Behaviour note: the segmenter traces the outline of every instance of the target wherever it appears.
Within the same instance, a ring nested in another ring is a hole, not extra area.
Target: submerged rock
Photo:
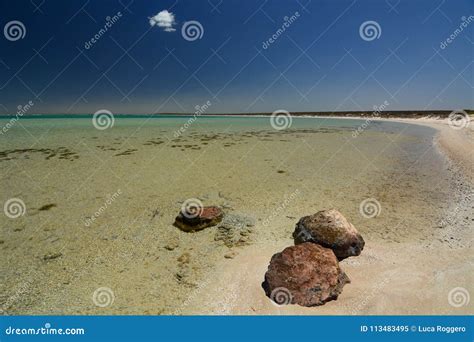
[[[55,253],[50,253],[43,256],[43,260],[46,261],[56,259],[62,256],[62,253],[61,252],[57,252]]]
[[[334,209],[320,211],[315,214],[301,218],[297,224],[293,236],[295,244],[310,242],[316,243],[333,250],[338,259],[341,260],[351,256],[356,256],[360,254],[364,247],[365,243],[362,237],[351,223],[338,211]]]
[[[282,252],[276,254],[272,257],[262,286],[266,294],[271,300],[280,305],[293,304],[298,304],[302,306],[313,306],[322,305],[331,300],[335,300],[342,291],[344,285],[351,282],[346,274],[340,269],[338,261],[332,250],[310,242],[284,248]]]
[[[57,207],[57,205],[53,203],[49,204],[47,204],[42,206],[37,210],[40,211],[46,211],[51,209],[52,208]]]
[[[225,254],[224,253],[224,258],[228,259],[232,259],[234,258],[238,255],[236,251],[232,251],[232,250],[230,251]]]
[[[175,220],[174,225],[183,230],[188,232],[201,230],[208,227],[217,225],[220,221],[221,222],[224,215],[222,209],[216,206],[207,206],[205,207],[199,208],[192,212],[183,212],[181,211]]]
[[[223,241],[225,245],[229,247],[245,245],[249,242],[251,234],[252,234],[255,221],[253,218],[238,214],[227,214],[217,228],[217,231],[214,237],[215,241]]]
[[[168,243],[164,246],[165,249],[169,251],[173,251],[175,249],[179,247],[179,239],[177,238],[172,238],[174,239],[170,239]]]

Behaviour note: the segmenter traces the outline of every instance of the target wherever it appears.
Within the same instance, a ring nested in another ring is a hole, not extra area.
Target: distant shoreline
[[[381,111],[374,114],[375,111],[345,111],[333,112],[329,111],[313,112],[288,112],[294,117],[319,117],[352,118],[357,119],[370,117],[372,118],[376,117],[382,119],[386,118],[395,119],[418,119],[422,118],[443,119],[448,118],[453,111],[449,110],[398,110],[396,111]],[[154,117],[183,116],[183,117],[192,116],[215,117],[215,116],[244,117],[264,117],[273,115],[269,112],[260,112],[258,113],[204,113],[200,114],[190,113],[168,113],[148,114],[144,113],[140,114],[114,113],[114,116],[121,117]],[[72,118],[85,118],[92,117],[94,114],[84,113],[71,114],[57,113],[30,114],[20,115],[23,118],[36,118],[40,117],[47,118],[65,117]],[[0,118],[9,118],[17,116],[16,114],[1,114]],[[463,109],[470,115],[474,115],[474,109]]]

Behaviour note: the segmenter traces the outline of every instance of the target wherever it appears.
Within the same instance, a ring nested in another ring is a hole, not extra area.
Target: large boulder
[[[188,232],[201,230],[207,227],[214,226],[221,222],[224,215],[222,209],[216,206],[204,206],[206,207],[193,208],[193,210],[188,212],[185,209],[181,210],[175,220],[174,225],[184,231]]]
[[[342,291],[344,285],[351,282],[346,274],[340,269],[338,261],[332,250],[328,249],[316,244],[308,242],[286,248],[281,252],[276,254],[272,257],[262,286],[267,296],[278,305],[291,304],[298,304],[302,306],[313,306],[322,305],[328,301],[335,300]]]
[[[360,254],[364,247],[365,243],[362,237],[351,223],[338,211],[334,209],[320,211],[315,214],[301,218],[297,224],[293,236],[295,244],[307,242],[312,242],[328,248],[332,249],[339,260],[352,256],[356,256]]]

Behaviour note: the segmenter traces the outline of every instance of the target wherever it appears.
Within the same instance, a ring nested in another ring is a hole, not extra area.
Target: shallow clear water
[[[173,313],[186,299],[190,289],[198,285],[228,251],[227,247],[215,239],[215,227],[192,234],[182,232],[172,225],[183,201],[190,198],[198,198],[206,205],[222,205],[229,211],[254,218],[257,223],[251,233],[250,244],[255,245],[291,240],[291,234],[299,217],[324,209],[337,208],[359,229],[369,243],[381,240],[393,243],[429,240],[440,210],[450,200],[444,161],[432,144],[434,130],[420,126],[387,122],[372,122],[359,134],[353,133],[364,124],[364,120],[308,118],[293,118],[291,127],[284,130],[273,129],[269,118],[200,117],[181,133],[176,133],[190,118],[116,117],[113,127],[103,130],[95,129],[90,118],[32,119],[23,117],[1,136],[0,162],[2,204],[11,198],[20,198],[25,204],[26,214],[16,219],[0,218],[3,255],[1,292],[7,297],[25,283],[34,290],[11,303],[13,313],[97,313],[97,308],[90,300],[90,293],[100,286],[108,286],[118,293],[116,304],[104,313]],[[368,219],[361,214],[360,206],[366,199],[375,199],[379,205],[378,216]],[[44,261],[46,255],[59,255],[55,260]],[[173,250],[166,247],[170,244],[178,244]],[[8,121],[0,119],[0,128]],[[99,211],[95,221],[89,220]],[[237,248],[243,253],[246,246]]]
[[[235,130],[244,129],[267,129],[272,130],[273,128],[269,117],[244,117],[214,116],[210,117],[198,116],[191,126],[205,128],[208,130],[223,130],[231,128]],[[36,116],[22,117],[19,123],[26,128],[38,129],[59,128],[94,129],[92,116],[70,115],[61,115],[49,116],[45,115],[40,118]],[[114,118],[114,128],[134,127],[139,128],[155,127],[172,128],[177,129],[194,117],[192,116],[164,116],[116,115]],[[365,120],[358,119],[316,118],[293,117],[290,128],[296,129],[305,128],[314,128],[325,127],[347,129],[356,129],[364,124]],[[371,121],[366,130],[382,130],[393,132],[403,130],[416,131],[433,131],[430,128],[402,123],[390,122]],[[5,126],[12,117],[0,116],[0,127]],[[13,129],[17,128],[15,123]]]

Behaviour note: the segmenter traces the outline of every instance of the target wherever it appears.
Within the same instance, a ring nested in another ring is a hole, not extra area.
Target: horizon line
[[[194,112],[171,112],[149,113],[145,112],[139,113],[111,113],[118,116],[124,116],[128,115],[132,116],[136,115],[149,116],[171,115],[178,116],[191,116],[195,115],[202,116],[269,116],[276,112],[286,112],[295,116],[309,115],[316,116],[350,116],[353,114],[363,116],[369,113],[378,113],[379,116],[398,114],[412,115],[424,113],[425,114],[431,113],[441,115],[448,115],[453,112],[460,111],[464,111],[468,114],[474,114],[474,108],[468,109],[468,108],[448,110],[441,109],[431,110],[377,110],[376,108],[371,110],[339,111],[293,111],[279,110],[271,112],[246,112],[234,113],[230,112],[224,113],[209,113],[196,111]],[[35,113],[29,114],[18,111],[15,113],[10,113],[0,114],[0,117],[21,116],[21,117],[48,116],[57,116],[61,115],[72,116],[78,115],[93,116],[94,113],[85,112],[67,113],[56,112],[40,113]]]

